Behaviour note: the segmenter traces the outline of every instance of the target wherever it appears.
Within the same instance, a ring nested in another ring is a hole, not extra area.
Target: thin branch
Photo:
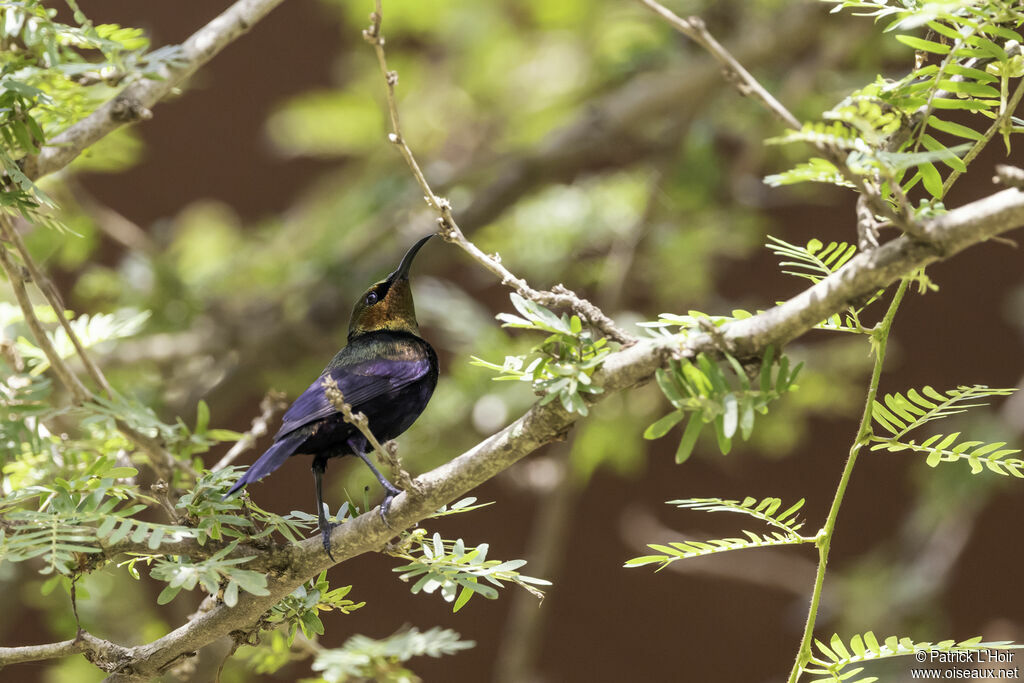
[[[254,446],[258,440],[269,432],[270,424],[278,414],[284,411],[288,404],[283,393],[272,390],[265,395],[260,404],[260,414],[253,419],[250,428],[211,469],[214,473],[230,465],[243,453]]]
[[[114,395],[106,379],[92,361],[64,315],[64,307],[56,290],[33,260],[7,214],[0,213],[0,229],[4,238],[13,243],[18,251],[27,272],[23,273],[21,268],[11,260],[5,248],[0,250],[0,261],[22,310],[25,320],[56,374],[78,404],[84,403],[92,399],[92,394],[59,355],[42,326],[29,299],[25,285],[27,280],[33,280],[45,297],[90,374],[109,397]],[[198,476],[188,462],[179,462],[155,439],[140,432],[120,418],[115,418],[114,423],[120,432],[147,455],[151,466],[158,476],[169,481],[175,468],[181,468],[194,476]]]
[[[668,23],[678,31],[703,47],[722,65],[729,79],[744,96],[751,96],[758,100],[774,115],[789,127],[798,131],[802,129],[801,123],[769,92],[708,32],[704,23],[699,17],[682,18],[654,0],[637,0]],[[837,168],[846,180],[852,183],[860,194],[866,197],[875,212],[897,225],[905,232],[920,239],[924,239],[925,235],[914,218],[912,207],[901,193],[896,193],[897,208],[893,209],[882,197],[877,185],[852,170],[847,163],[845,153],[825,143],[814,143],[815,147]]]
[[[12,647],[0,647],[0,666],[25,662],[55,659],[85,652],[87,647],[84,641],[72,639],[58,642],[39,645]]]
[[[983,135],[982,139],[978,139],[962,160],[965,166],[970,164],[980,153],[994,136],[1014,114],[1024,94],[1024,80],[1020,80],[1006,107],[997,117]],[[953,169],[943,184],[942,196],[946,195],[948,191],[963,172]]]
[[[599,329],[608,337],[624,344],[634,343],[635,338],[620,328],[598,308],[589,301],[578,296],[563,285],[557,285],[550,291],[539,291],[530,287],[526,281],[513,275],[501,262],[500,257],[486,254],[466,238],[453,217],[451,204],[447,199],[434,194],[420,167],[402,134],[395,92],[398,79],[397,73],[388,69],[381,26],[382,20],[382,0],[376,0],[376,11],[370,15],[370,26],[363,31],[364,39],[374,48],[378,63],[385,80],[388,109],[392,130],[388,137],[389,141],[396,146],[408,165],[429,207],[438,213],[441,236],[448,241],[456,243],[474,259],[499,278],[503,285],[513,288],[523,297],[548,306],[567,307]]]
[[[25,245],[20,233],[16,230],[7,214],[0,214],[0,225],[4,238],[14,244],[33,281],[46,299],[63,329],[74,347],[88,374],[108,397],[113,396],[113,390],[106,378],[92,360],[64,314],[65,306],[55,286],[35,262]]]
[[[714,60],[695,58],[686,62],[684,66],[637,74],[607,93],[586,101],[573,121],[552,131],[537,145],[526,151],[498,156],[489,163],[466,168],[443,180],[444,187],[470,183],[476,178],[494,176],[492,180],[475,192],[471,201],[459,211],[460,227],[468,234],[493,221],[523,196],[550,183],[569,183],[582,176],[625,167],[652,158],[667,158],[665,153],[679,148],[673,128],[709,107],[721,82],[720,68]],[[748,22],[737,27],[727,49],[741,62],[756,64],[770,59],[783,68],[793,68],[807,48],[820,42],[824,29],[821,12],[810,3],[791,3],[780,8],[771,24]],[[817,69],[823,62],[808,59]]]
[[[808,613],[796,660],[789,678],[789,683],[797,683],[805,665],[810,661],[813,635],[823,591],[830,548],[841,506],[861,448],[869,444],[872,433],[872,414],[886,353],[887,344],[896,313],[908,287],[908,280],[902,280],[883,319],[872,332],[875,359],[862,417],[825,522],[815,541],[820,554]]]
[[[177,58],[162,65],[157,71],[157,79],[141,78],[128,85],[116,96],[99,107],[91,114],[53,138],[38,154],[24,158],[23,171],[29,178],[36,179],[64,168],[88,147],[123,125],[152,117],[151,108],[185,81],[189,77],[231,43],[248,31],[284,0],[237,0],[229,8],[198,30],[183,43]]]
[[[638,0],[649,9],[660,16],[675,29],[695,42],[705,49],[721,64],[742,94],[754,97],[767,107],[769,111],[789,127],[799,130],[801,126],[800,121],[768,91],[708,32],[702,19],[695,17],[682,18],[653,0]]]
[[[0,263],[22,311],[25,321],[58,378],[71,395],[74,402],[79,404],[88,401],[92,395],[65,363],[53,345],[35,312],[34,307],[28,295],[26,287],[27,272],[23,272],[23,267],[16,263],[11,258],[6,247],[1,247],[0,252]],[[7,219],[6,214],[1,214],[5,223]]]
[[[722,330],[744,357],[759,355],[769,344],[777,346],[804,333],[826,318],[845,309],[850,301],[873,292],[914,271],[1009,230],[1024,225],[1024,193],[1011,188],[926,222],[930,243],[923,243],[903,235],[868,253],[855,256],[843,268],[793,298],[758,315],[726,324]],[[334,528],[331,539],[334,562],[324,554],[319,536],[274,552],[288,559],[279,572],[270,572],[266,597],[242,593],[233,609],[220,604],[156,641],[133,648],[123,670],[110,678],[114,681],[147,680],[181,655],[192,652],[237,629],[253,624],[271,607],[311,577],[337,563],[383,548],[394,533],[374,511]],[[557,402],[533,406],[512,424],[441,466],[416,478],[422,493],[413,497],[402,493],[393,502],[388,518],[394,527],[410,527],[544,445],[561,438],[580,416],[566,412]],[[597,400],[646,381],[674,354],[692,356],[701,351],[716,352],[716,342],[708,334],[696,334],[644,339],[609,355],[592,380],[605,390]]]
[[[387,463],[396,474],[402,489],[419,492],[416,483],[402,465],[395,451],[389,450],[382,445],[370,429],[368,419],[364,413],[354,413],[350,404],[345,401],[344,396],[333,377],[328,375],[323,378],[322,383],[326,396],[331,403],[342,415],[344,420],[354,426],[360,431],[376,453],[381,461]]]

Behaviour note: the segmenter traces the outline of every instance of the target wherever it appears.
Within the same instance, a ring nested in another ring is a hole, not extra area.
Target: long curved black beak
[[[414,258],[420,249],[435,234],[430,234],[415,243],[407,252],[397,269],[385,279],[389,282],[394,282],[398,280],[408,280],[410,267]]]

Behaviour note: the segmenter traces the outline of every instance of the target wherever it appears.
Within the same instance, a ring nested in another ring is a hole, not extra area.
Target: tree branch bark
[[[102,105],[91,114],[56,136],[45,145],[39,154],[24,158],[22,171],[30,178],[34,180],[64,168],[88,147],[123,125],[152,117],[151,108],[227,46],[242,35],[284,0],[238,0],[226,10],[190,36],[181,46],[180,58],[158,70],[159,79],[140,79],[127,86],[116,96]]]
[[[644,382],[672,355],[692,356],[701,351],[715,352],[723,339],[742,356],[757,356],[769,344],[780,345],[813,328],[815,324],[844,309],[849,303],[923,267],[1006,231],[1024,225],[1024,192],[1010,188],[922,224],[931,242],[922,243],[905,236],[852,259],[842,269],[789,300],[754,317],[726,324],[715,338],[705,333],[645,339],[610,355],[594,377],[594,383],[606,389],[599,398]],[[324,554],[319,536],[287,548],[285,568],[268,576],[269,596],[241,595],[234,609],[221,604],[156,641],[127,650],[122,666],[109,680],[128,681],[148,679],[179,658],[239,628],[255,623],[269,608],[319,571],[364,553],[381,549],[394,534],[373,511],[336,528],[331,537],[336,563]],[[580,416],[566,412],[556,401],[545,405],[536,404],[515,422],[449,462],[417,478],[421,494],[403,493],[394,500],[388,517],[394,527],[408,528],[549,442],[562,438]]]

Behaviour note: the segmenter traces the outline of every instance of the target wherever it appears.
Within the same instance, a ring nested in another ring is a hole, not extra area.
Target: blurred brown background
[[[349,616],[325,614],[325,646],[338,646],[354,632],[381,638],[403,625],[452,627],[477,647],[449,658],[413,660],[409,666],[427,681],[496,681],[496,662],[516,604],[528,601],[523,614],[546,619],[538,632],[537,681],[782,681],[791,666],[810,595],[815,555],[811,548],[751,551],[677,563],[661,573],[621,567],[626,559],[643,554],[642,542],[735,535],[743,520],[676,510],[662,501],[692,496],[805,498],[809,532],[823,520],[855,430],[868,360],[866,345],[814,331],[793,345],[793,355],[847,373],[832,396],[826,383],[813,412],[783,424],[778,439],[798,441],[791,451],[767,455],[741,443],[725,458],[708,442],[682,467],[671,461],[678,434],[644,445],[643,459],[621,473],[599,468],[585,486],[558,493],[540,488],[572,443],[546,448],[473,494],[496,505],[429,525],[447,537],[490,543],[492,557],[533,559],[539,531],[564,520],[564,547],[544,573],[527,564],[525,573],[554,579],[542,606],[511,587],[497,601],[475,600],[456,616],[438,596],[413,596],[391,571],[397,562],[385,556],[364,556],[331,570],[334,585],[355,585],[351,597],[368,605]],[[157,239],[193,201],[215,200],[231,207],[244,227],[287,211],[314,187],[342,171],[358,174],[358,157],[289,155],[268,141],[267,120],[285,100],[309,90],[344,87],[351,52],[367,52],[351,17],[367,13],[306,0],[285,4],[200,72],[185,95],[156,107],[154,119],[135,128],[145,145],[141,160],[127,171],[81,175],[83,191]],[[1021,483],[966,474],[966,467],[930,468],[912,454],[865,453],[853,477],[834,542],[819,635],[856,628],[930,638],[1023,638],[1024,598],[1016,588],[1024,551],[1016,522],[1024,515]],[[1022,259],[1020,250],[991,242],[928,270],[941,291],[908,298],[901,311],[882,391],[963,384],[1016,386],[1024,372],[1021,353]],[[757,177],[779,169],[778,159],[738,131],[709,130],[715,110],[706,109],[691,126],[709,135],[706,152],[721,158],[716,202],[737,204],[758,215],[766,232],[798,244],[810,238],[855,240],[852,195],[821,188],[798,194],[756,185]],[[734,307],[763,308],[800,290],[801,282],[781,274],[767,249],[709,255],[707,295],[676,290],[673,306],[644,279],[627,278],[616,306],[653,319],[661,310],[726,312]],[[805,90],[827,89],[841,79],[828,74],[860,68],[874,32],[868,21],[820,15],[788,68],[816,70]],[[303,385],[343,342],[348,309],[356,288],[331,290],[330,301],[309,308],[295,347],[302,363],[273,347],[266,358],[250,357]],[[91,19],[147,28],[155,44],[179,42],[227,4],[197,1],[82,0]],[[418,274],[456,284],[492,314],[509,308],[505,292],[452,247],[437,243],[417,263]],[[313,509],[309,463],[295,461],[250,492],[262,507],[279,512]],[[206,393],[217,426],[245,430],[267,385],[226,380]],[[0,629],[4,642],[43,642],[57,637],[29,606],[9,598],[11,610]],[[951,207],[992,192],[990,167],[1005,160],[1000,144],[993,144],[946,202]],[[788,103],[804,96],[785,76],[785,59],[767,57],[748,66]],[[975,428],[1019,443],[1024,410],[1002,404]],[[741,32],[742,3],[690,4],[727,31]],[[713,97],[773,133],[776,124],[720,81]],[[375,262],[358,267],[367,283],[400,255],[409,233],[382,241]],[[438,341],[446,374],[459,357],[427,306],[423,336]],[[588,296],[601,297],[600,285],[574,280],[566,261],[537,286],[563,281]],[[457,218],[494,168],[463,178],[455,197]],[[686,232],[692,209],[669,195],[658,211]],[[479,436],[442,434],[430,443],[449,458]],[[399,177],[406,169],[382,138],[372,162]],[[433,45],[402,33],[397,48],[429,62]],[[45,663],[11,668],[7,680],[49,680]],[[98,259],[116,265],[125,247],[102,237]],[[292,680],[309,675],[308,663],[300,662],[265,680]],[[333,463],[329,475],[334,506],[342,501],[342,467]],[[418,210],[416,192],[406,183],[394,199]],[[649,388],[640,393],[656,417],[665,409]],[[838,58],[833,37],[845,31],[856,35]],[[392,235],[405,212],[383,217],[381,229]],[[189,606],[162,607],[172,628]],[[262,332],[257,319],[245,343],[258,348]],[[225,671],[225,680],[258,680],[236,668]],[[417,88],[396,57],[402,88]],[[77,273],[56,268],[59,278],[70,287]],[[639,442],[644,422],[620,438]],[[671,38],[687,60],[701,55]],[[427,423],[442,409],[435,404],[420,420]],[[775,409],[757,425],[770,431]],[[905,675],[911,664],[901,661],[891,671]],[[430,170],[429,155],[409,139]],[[513,272],[529,269],[505,256]],[[493,392],[525,390],[498,383]],[[560,180],[585,184],[584,174]],[[585,239],[569,251],[589,249]]]

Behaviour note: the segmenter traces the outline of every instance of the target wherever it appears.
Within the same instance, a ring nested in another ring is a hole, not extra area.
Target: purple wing
[[[323,378],[328,375],[335,379],[346,401],[356,411],[360,411],[360,405],[374,398],[400,388],[424,377],[430,371],[430,363],[426,358],[414,360],[377,359],[326,371],[301,394],[284,414],[282,426],[275,436],[275,441],[303,426],[337,412],[326,396],[322,384]]]

